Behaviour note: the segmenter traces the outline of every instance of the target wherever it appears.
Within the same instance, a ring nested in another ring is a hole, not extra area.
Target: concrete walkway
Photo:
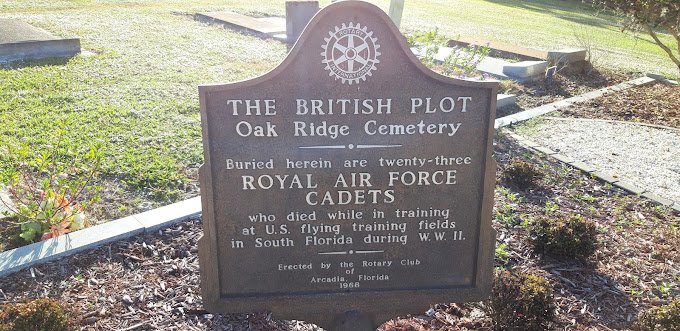
[[[526,130],[521,130],[523,136],[545,147],[577,161],[583,162],[609,175],[618,182],[626,182],[636,187],[630,191],[640,194],[649,193],[680,204],[680,133],[679,129],[668,128],[627,122],[550,117]]]

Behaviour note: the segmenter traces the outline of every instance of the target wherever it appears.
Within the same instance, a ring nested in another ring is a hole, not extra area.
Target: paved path
[[[532,128],[523,131],[521,135],[539,144],[576,160],[584,162],[618,179],[626,181],[664,198],[680,203],[680,130],[625,122],[549,117]]]

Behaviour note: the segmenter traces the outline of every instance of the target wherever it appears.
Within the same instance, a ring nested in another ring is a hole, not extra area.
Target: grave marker
[[[286,25],[287,43],[295,43],[307,24],[319,9],[319,2],[315,0],[314,1],[306,0],[286,0]]]
[[[22,61],[37,60],[49,58],[69,58],[74,56],[81,52],[80,41],[78,38],[65,39],[57,37],[46,31],[19,20],[0,18],[0,64],[11,63],[17,61]]]
[[[374,5],[357,1],[331,3],[313,18],[283,63],[263,76],[237,83],[199,86],[205,162],[200,171],[204,229],[199,248],[204,307],[213,313],[272,311],[277,318],[302,319],[333,329],[373,328],[396,315],[424,311],[430,303],[481,300],[490,294],[495,234],[491,226],[496,163],[492,160],[492,139],[498,83],[455,80],[430,71],[418,61],[389,17]]]

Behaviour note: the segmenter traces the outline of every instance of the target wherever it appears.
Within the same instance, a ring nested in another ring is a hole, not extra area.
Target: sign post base
[[[329,329],[331,331],[374,331],[379,326],[373,316],[363,313],[357,310],[352,310],[344,313],[335,317],[332,324]]]

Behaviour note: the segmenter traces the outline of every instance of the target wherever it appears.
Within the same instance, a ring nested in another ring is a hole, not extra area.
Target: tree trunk
[[[680,74],[680,59],[674,54],[672,49],[663,43],[658,37],[651,26],[645,23],[645,27],[648,33],[654,40],[657,45],[663,49],[678,68]],[[678,44],[678,48],[680,52],[680,37],[669,28],[669,33],[672,34]]]

